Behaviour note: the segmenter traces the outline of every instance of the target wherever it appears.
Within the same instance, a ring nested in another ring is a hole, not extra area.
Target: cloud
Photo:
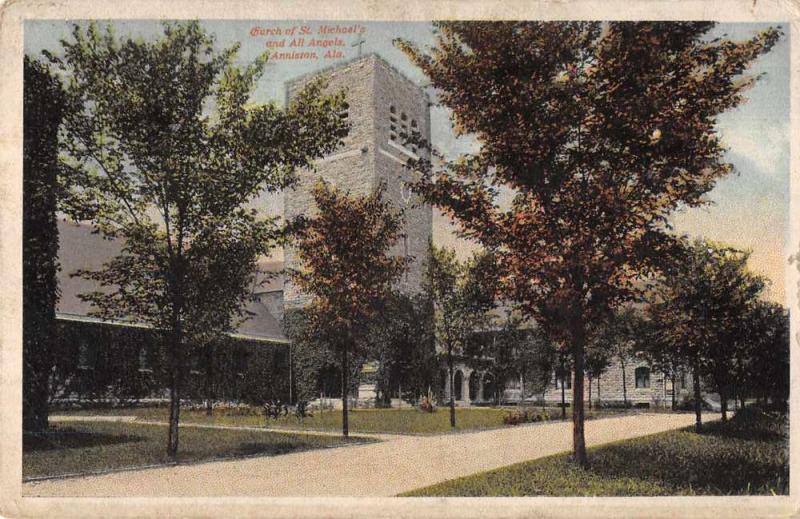
[[[743,121],[739,120],[736,124],[719,124],[719,130],[723,143],[729,148],[728,157],[733,163],[737,164],[736,156],[743,157],[749,160],[755,168],[757,173],[775,179],[788,178],[789,162],[789,122],[778,122],[762,119],[750,119]]]

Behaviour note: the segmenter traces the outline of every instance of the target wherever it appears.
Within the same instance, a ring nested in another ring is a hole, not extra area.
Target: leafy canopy
[[[771,49],[781,34],[772,28],[741,42],[707,36],[714,24],[702,22],[475,22],[445,21],[436,23],[437,37],[434,47],[423,50],[403,39],[396,43],[429,77],[443,105],[450,109],[456,133],[476,137],[481,149],[438,167],[426,159],[413,165],[428,174],[416,186],[426,199],[457,220],[464,234],[497,251],[507,294],[543,324],[585,319],[636,296],[635,278],[656,268],[659,257],[674,246],[667,219],[676,208],[699,206],[718,179],[733,169],[721,159],[724,149],[715,130],[717,115],[741,103],[744,91],[758,78],[741,75],[754,60]],[[497,200],[502,189],[514,195],[509,208],[502,208]]]
[[[320,321],[321,327],[329,333],[357,333],[356,324],[364,325],[382,306],[391,292],[394,284],[407,267],[408,259],[390,255],[390,251],[400,237],[402,217],[383,196],[386,187],[382,184],[373,192],[367,196],[350,195],[319,179],[312,189],[312,195],[318,210],[316,216],[308,218],[301,217],[293,223],[297,233],[293,244],[302,268],[289,272],[290,276],[302,291],[313,296],[308,308],[309,314]]]
[[[240,314],[250,287],[257,256],[267,253],[282,235],[277,220],[262,216],[249,205],[263,192],[274,192],[294,182],[296,169],[310,167],[314,159],[335,150],[348,128],[337,114],[344,102],[343,95],[322,96],[322,82],[313,83],[284,110],[272,104],[253,104],[249,96],[264,72],[267,54],[242,67],[237,61],[238,44],[218,51],[214,39],[196,22],[163,24],[163,37],[151,41],[117,37],[109,24],[103,32],[96,23],[74,26],[71,41],[62,41],[63,53],[47,55],[66,83],[66,113],[61,135],[64,179],[70,194],[63,208],[77,220],[88,220],[107,237],[124,239],[122,253],[96,271],[78,272],[105,288],[86,295],[104,318],[134,318],[165,330],[181,326],[184,332],[198,336],[232,327],[231,315]]]

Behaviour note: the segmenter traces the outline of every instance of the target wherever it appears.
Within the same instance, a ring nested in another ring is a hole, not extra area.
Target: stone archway
[[[477,372],[474,371],[470,374],[468,383],[469,401],[475,401],[479,399],[480,391],[480,383],[481,375]]]
[[[483,377],[481,382],[483,399],[494,402],[496,399],[496,384],[495,377],[490,373],[486,373]]]
[[[464,378],[463,374],[461,370],[457,370],[454,375],[454,389],[453,387],[454,393],[454,400],[459,401],[463,400],[463,384]]]

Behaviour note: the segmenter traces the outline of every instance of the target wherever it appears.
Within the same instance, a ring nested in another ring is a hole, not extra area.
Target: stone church
[[[386,197],[405,212],[404,237],[395,247],[393,253],[411,258],[410,268],[400,281],[400,289],[408,294],[419,292],[429,243],[432,237],[432,208],[422,203],[408,188],[409,173],[404,166],[407,160],[425,152],[406,142],[406,136],[417,134],[424,140],[431,137],[430,102],[424,91],[378,55],[368,54],[320,71],[293,79],[285,84],[287,103],[309,81],[321,74],[328,75],[330,90],[346,89],[349,108],[346,114],[352,129],[342,145],[334,154],[317,161],[315,172],[301,171],[297,185],[284,193],[284,215],[286,219],[314,212],[310,189],[317,176],[353,194],[368,194],[382,182],[386,184]],[[78,269],[97,267],[120,250],[120,246],[91,234],[90,228],[61,222],[59,226],[61,241],[59,250],[61,297],[57,311],[58,320],[79,331],[71,345],[77,349],[77,370],[91,381],[107,369],[79,359],[103,357],[88,353],[88,343],[83,328],[92,327],[108,342],[113,335],[111,328],[137,328],[135,323],[101,323],[89,316],[90,309],[77,295],[91,289],[84,280],[68,275]],[[291,401],[291,347],[283,332],[281,324],[287,311],[300,308],[309,300],[287,278],[277,275],[255,288],[256,300],[249,307],[250,316],[232,336],[239,348],[231,361],[233,375],[223,389],[234,399],[248,388],[234,389],[247,371],[247,356],[261,351],[284,352],[274,358],[273,366],[283,366],[277,373],[288,371],[289,381],[277,381]],[[439,391],[448,400],[451,393],[460,406],[498,402],[513,403],[525,400],[556,402],[571,400],[572,374],[555,372],[547,389],[539,395],[530,395],[524,391],[524,379],[507,380],[502,396],[494,389],[498,386],[488,373],[472,368],[464,359],[456,364],[453,388],[446,381]],[[629,358],[624,370],[614,363],[592,388],[590,398],[652,406],[669,404],[673,390],[679,402],[689,391],[692,381],[680,380],[675,385],[661,374],[651,373],[646,363]],[[284,251],[284,262],[264,262],[259,266],[262,272],[279,272],[283,267],[296,268],[299,261],[290,247]],[[135,338],[131,347],[138,350],[138,362],[133,362],[130,369],[146,383],[149,370],[148,357]],[[374,385],[364,382],[353,397],[359,405],[370,405],[375,399]],[[368,363],[364,369],[367,375],[376,368]],[[115,362],[107,359],[107,366]]]
[[[396,247],[393,253],[413,258],[410,268],[401,281],[401,290],[409,294],[419,291],[428,243],[432,236],[432,208],[423,204],[406,188],[409,173],[404,166],[406,160],[425,152],[405,143],[407,134],[417,133],[424,139],[430,139],[431,128],[428,96],[421,88],[376,54],[370,54],[290,81],[286,85],[286,100],[290,100],[307,82],[321,74],[329,75],[331,91],[346,89],[349,108],[347,115],[352,128],[342,148],[317,163],[315,173],[305,172],[296,187],[284,194],[284,216],[288,219],[314,211],[309,189],[318,175],[340,188],[358,194],[370,193],[381,181],[387,184],[386,196],[405,212],[405,237]],[[672,387],[672,381],[660,374],[652,374],[645,363],[630,358],[623,369],[620,365],[613,366],[598,380],[593,381],[592,400],[626,401],[642,405],[663,405],[670,402],[672,390],[682,398],[690,390],[684,377]],[[459,405],[484,404],[498,400],[490,375],[471,368],[467,363],[462,361],[456,365],[454,387],[450,389],[448,377],[443,377],[445,400],[452,393]],[[554,373],[552,383],[542,395],[523,395],[524,380],[507,380],[501,402],[517,402],[524,398],[557,402],[561,400],[563,385],[565,401],[571,401],[571,374]],[[287,280],[284,284],[282,294],[263,295],[275,301],[282,299],[284,310],[301,307],[308,299]],[[363,383],[358,392],[358,400],[367,406],[374,397],[374,386]],[[294,268],[298,261],[290,248],[285,253],[285,266]]]

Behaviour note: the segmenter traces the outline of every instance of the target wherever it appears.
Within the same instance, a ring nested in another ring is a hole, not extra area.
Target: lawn
[[[688,429],[667,432],[589,449],[589,467],[585,470],[579,469],[569,461],[569,454],[557,455],[449,481],[403,494],[407,496],[616,496],[788,494],[788,421],[762,416],[753,419],[754,411],[745,417],[738,417],[726,424],[715,422],[706,425],[703,433],[699,435]]]
[[[352,409],[349,414],[350,432],[363,433],[439,434],[452,431],[449,422],[449,409],[440,407],[435,413],[426,413],[413,408],[405,409]],[[212,424],[234,426],[256,426],[263,427],[266,423],[269,427],[299,429],[314,431],[341,431],[342,414],[340,410],[314,411],[312,416],[300,419],[290,415],[267,421],[256,409],[244,413],[240,410],[215,410],[213,417],[208,417],[203,410],[187,410],[181,412],[181,423]],[[472,407],[474,408],[456,408],[456,431],[471,431],[504,427],[503,419],[511,410],[504,408]],[[140,419],[154,421],[166,421],[168,416],[167,408],[162,407],[91,410],[68,413],[88,415],[108,414],[136,416]],[[596,417],[619,414],[620,410],[587,411],[587,416]],[[558,417],[558,411],[550,409],[553,415]],[[568,409],[567,420],[572,415]]]
[[[83,473],[112,469],[132,468],[167,463],[165,452],[167,429],[163,426],[129,423],[107,422],[73,422],[53,425],[48,433],[39,435],[25,434],[23,438],[23,478],[28,478]],[[230,430],[186,427],[180,429],[178,463],[205,461],[224,458],[258,455],[273,455],[342,445],[346,443],[370,441],[363,438],[352,438],[348,440],[338,437],[245,430]]]

